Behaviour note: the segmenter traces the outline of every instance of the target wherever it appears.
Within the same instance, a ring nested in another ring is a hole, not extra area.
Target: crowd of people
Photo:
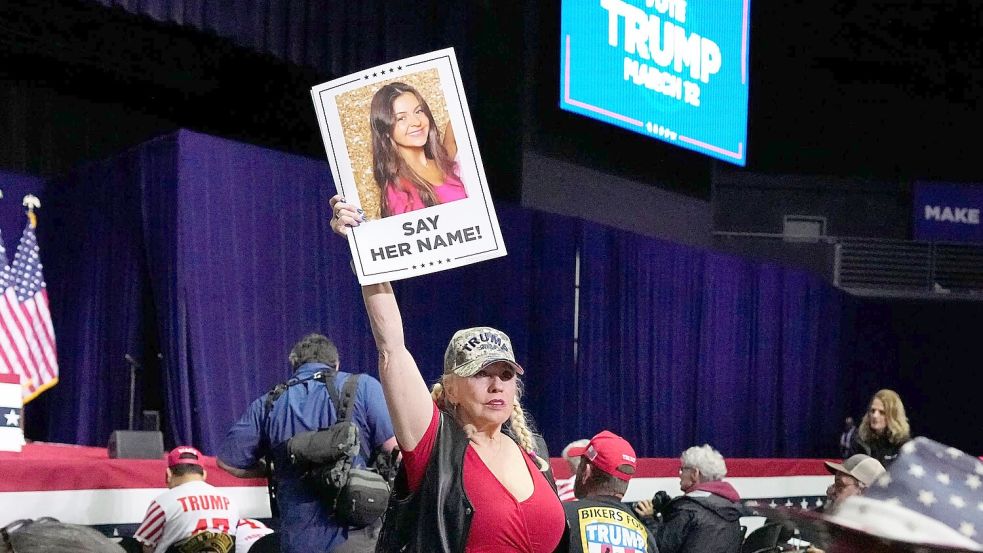
[[[404,341],[403,318],[390,283],[364,285],[361,292],[379,356],[379,378],[342,371],[337,346],[320,334],[304,336],[287,356],[294,372],[291,378],[255,400],[228,432],[218,454],[218,466],[235,476],[268,478],[276,529],[242,516],[233,500],[207,483],[201,453],[189,446],[177,447],[167,455],[166,490],[151,503],[136,534],[122,545],[141,552],[290,553],[370,551],[390,552],[578,552],[745,553],[768,532],[770,543],[755,553],[793,549],[814,552],[897,550],[935,545],[983,551],[983,462],[964,453],[920,437],[914,440],[900,395],[886,388],[873,395],[858,428],[848,418],[839,444],[843,462],[825,462],[832,479],[824,504],[813,512],[752,509],[727,478],[724,455],[708,444],[689,447],[679,456],[679,496],[660,491],[651,499],[627,504],[623,499],[639,463],[633,445],[610,429],[567,445],[562,452],[574,476],[558,481],[553,478],[547,448],[523,408],[523,380],[536,377],[519,364],[509,336],[495,328],[477,327],[457,331],[446,347],[441,378],[429,387]],[[52,536],[69,533],[80,543],[98,539],[84,529],[50,522],[3,529],[3,548],[24,553],[40,528]],[[337,196],[331,199],[333,229],[341,236],[365,219],[358,209]],[[767,515],[769,522],[748,536],[742,517]],[[297,464],[297,457],[323,455],[325,471]],[[363,468],[382,474],[382,496],[374,494],[376,484]],[[84,550],[112,551],[110,542]]]

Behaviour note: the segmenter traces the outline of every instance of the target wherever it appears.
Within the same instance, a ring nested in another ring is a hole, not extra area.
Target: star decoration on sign
[[[950,497],[949,503],[958,509],[965,507],[965,501],[959,496],[954,495]]]
[[[937,480],[941,483],[945,485],[949,485],[950,483],[950,478],[948,474],[944,473],[938,473],[936,477]]]
[[[917,478],[921,478],[925,473],[925,469],[920,465],[916,464],[912,464],[909,469],[908,473]]]
[[[12,408],[8,413],[4,414],[6,421],[7,426],[17,427],[20,423],[20,414],[14,410]]]
[[[966,522],[962,522],[960,525],[959,532],[965,536],[971,538],[973,538],[976,534],[975,528],[972,523]]]

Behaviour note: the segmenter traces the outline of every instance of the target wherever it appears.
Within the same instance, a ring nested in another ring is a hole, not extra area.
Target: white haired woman
[[[443,374],[430,392],[412,356],[405,347],[401,315],[390,283],[362,286],[363,297],[379,353],[380,378],[403,459],[376,551],[434,552],[507,551],[546,553],[554,551],[565,531],[565,515],[555,491],[548,463],[535,450],[536,443],[520,404],[522,367],[516,362],[509,338],[504,333],[488,327],[469,328],[455,333],[445,352]],[[363,221],[357,209],[337,195],[331,199],[333,230],[342,235]]]
[[[739,494],[729,483],[721,481],[727,474],[726,464],[722,455],[709,445],[691,447],[682,453],[679,472],[680,488],[684,494],[661,505],[652,506],[651,502],[640,502],[637,509],[656,535],[656,540],[660,553],[739,553],[743,537],[738,519],[748,513],[741,503]]]

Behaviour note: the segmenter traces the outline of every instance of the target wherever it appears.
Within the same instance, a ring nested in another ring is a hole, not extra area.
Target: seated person
[[[143,546],[144,553],[164,553],[173,545],[180,545],[190,540],[208,542],[207,547],[222,553],[233,551],[236,526],[240,518],[237,507],[219,490],[205,482],[207,474],[201,463],[202,454],[194,448],[180,445],[167,455],[166,483],[169,489],[151,502],[144,519],[134,536]]]
[[[660,553],[739,553],[743,537],[739,518],[749,513],[740,502],[740,494],[728,483],[722,481],[727,472],[725,461],[720,453],[708,445],[690,447],[681,455],[680,488],[685,494],[653,509],[652,502],[644,501],[639,503],[636,509],[656,535],[656,540]]]
[[[124,553],[124,549],[99,532],[86,526],[63,523],[55,519],[46,517],[38,520],[20,520],[12,522],[0,530],[0,553],[30,553],[34,552],[57,553]]]
[[[827,490],[827,501],[822,512],[826,514],[834,513],[847,497],[863,496],[867,490],[886,470],[879,461],[865,454],[855,454],[842,463],[825,462],[827,470],[834,475],[834,482]],[[823,536],[815,534],[809,528],[805,528],[801,530],[802,539],[812,544],[808,551],[814,553],[822,553],[828,545],[827,541]]]
[[[855,454],[842,463],[825,462],[827,470],[834,475],[834,482],[831,489],[827,490],[827,498],[829,502],[825,507],[823,512],[828,513],[834,511],[841,502],[848,497],[856,495],[863,495],[866,489],[873,484],[876,479],[886,472],[885,468],[879,461],[865,454]]]

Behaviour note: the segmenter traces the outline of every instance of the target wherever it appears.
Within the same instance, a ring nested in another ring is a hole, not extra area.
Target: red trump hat
[[[202,461],[201,460],[203,456],[197,449],[189,446],[178,446],[169,452],[167,456],[167,467],[173,467],[182,464],[188,464],[202,466]],[[193,458],[189,456],[183,458],[181,457],[185,454],[193,455]]]
[[[637,460],[635,451],[629,442],[609,431],[605,430],[595,435],[585,447],[574,447],[569,450],[568,457],[574,457],[583,456],[592,464],[608,474],[624,481],[629,481],[634,473],[636,468]]]

